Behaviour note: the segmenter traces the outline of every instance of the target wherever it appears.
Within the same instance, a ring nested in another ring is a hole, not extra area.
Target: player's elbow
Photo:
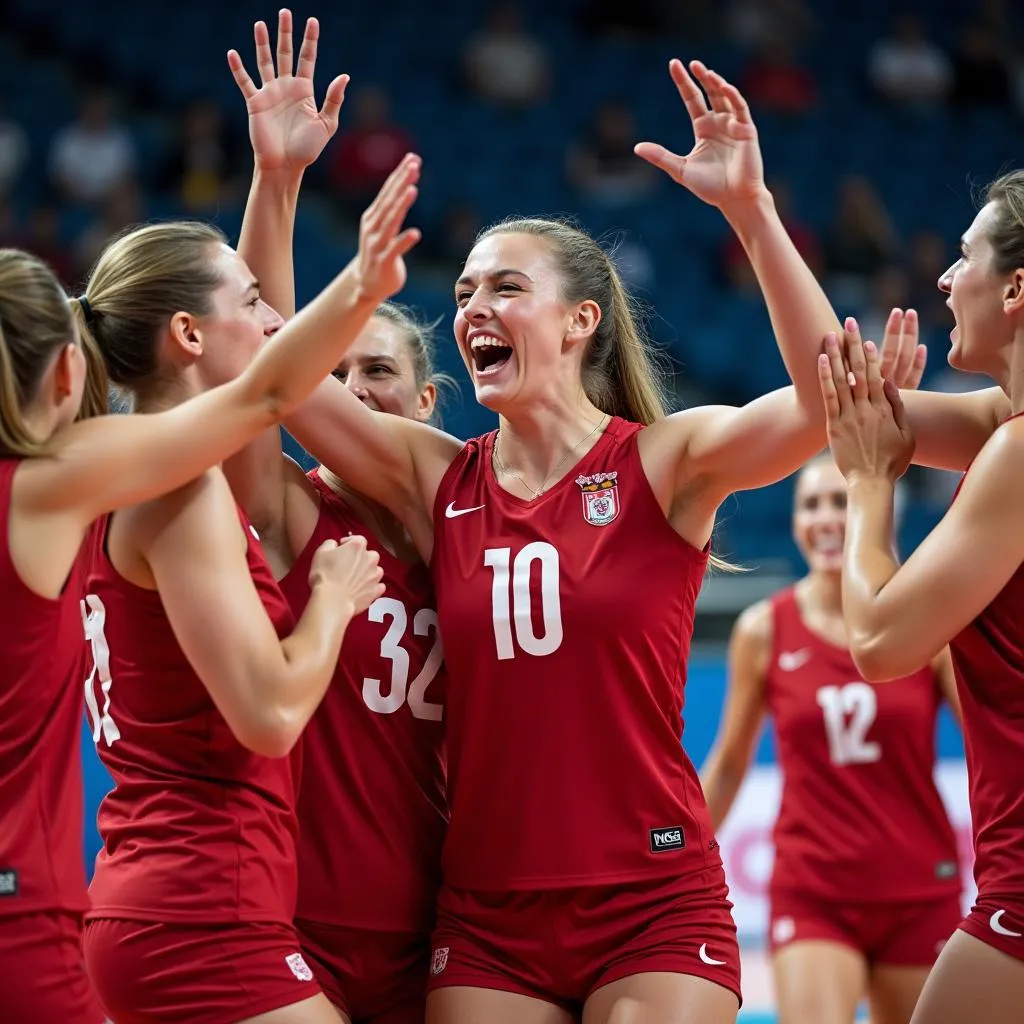
[[[906,638],[893,637],[884,632],[875,634],[853,631],[849,638],[849,645],[852,658],[858,670],[866,681],[873,683],[883,683],[908,675],[920,666],[909,665],[907,655]]]
[[[266,708],[261,713],[245,715],[243,720],[231,723],[232,730],[239,743],[253,753],[267,758],[278,759],[289,755],[297,742],[301,733],[301,725],[297,723],[294,716],[279,708]]]

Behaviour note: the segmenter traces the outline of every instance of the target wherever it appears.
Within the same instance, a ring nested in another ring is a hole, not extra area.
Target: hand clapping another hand
[[[847,481],[860,477],[885,478],[894,481],[904,473],[910,463],[915,446],[897,386],[891,381],[882,379],[878,350],[872,342],[862,343],[857,322],[850,318],[846,322],[842,345],[833,333],[826,338],[825,353],[818,357],[819,377],[826,412],[828,438],[833,457]]]

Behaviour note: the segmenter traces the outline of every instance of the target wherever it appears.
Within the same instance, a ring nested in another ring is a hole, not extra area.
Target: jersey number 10
[[[483,563],[493,571],[492,594],[492,617],[498,660],[510,660],[516,656],[516,646],[525,654],[539,657],[551,654],[561,646],[563,635],[559,588],[559,556],[556,548],[545,542],[531,542],[523,547],[513,558],[509,547],[485,549]],[[539,565],[540,616],[543,630],[539,636],[535,628],[530,580],[535,562]]]

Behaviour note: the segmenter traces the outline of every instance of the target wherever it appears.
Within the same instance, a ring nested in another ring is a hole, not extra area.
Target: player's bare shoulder
[[[764,678],[770,666],[772,648],[774,639],[774,614],[771,599],[763,599],[747,607],[738,617],[734,625],[730,640],[730,649],[733,662],[742,661],[756,676]]]

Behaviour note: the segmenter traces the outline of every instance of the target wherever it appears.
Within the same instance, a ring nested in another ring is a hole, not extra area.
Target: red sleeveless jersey
[[[962,711],[975,851],[974,872],[980,899],[1024,894],[1024,564],[986,608],[951,641],[950,645]]]
[[[783,776],[782,803],[774,831],[775,861],[770,889],[811,894],[824,899],[849,901],[920,900],[960,891],[955,835],[933,778],[936,719],[942,696],[930,666],[904,678],[875,686],[863,680],[848,652],[813,633],[804,623],[792,588],[772,598],[773,641],[765,695],[777,735],[779,761]]]
[[[81,705],[80,675],[83,662],[82,626],[78,608],[81,570],[76,562],[59,598],[52,600],[40,596],[25,586],[13,564],[8,541],[12,482],[21,460],[0,457],[0,612],[4,625],[3,647],[0,659],[0,916],[52,910],[83,911],[88,905],[82,848],[83,802],[80,751]]]
[[[239,744],[179,646],[157,592],[135,586],[118,573],[105,553],[106,528],[97,532],[90,553],[83,612],[92,654],[85,688],[98,754],[116,783],[99,808],[98,823],[103,843],[91,887],[92,917],[213,923],[292,921],[296,892],[295,757],[269,759],[251,752]],[[279,637],[290,633],[295,622],[245,517],[239,512],[248,545],[247,558],[252,577]]]
[[[303,772],[299,795],[299,873],[298,918],[338,926],[396,931],[424,931],[430,929],[440,878],[440,857],[447,819],[443,723],[446,684],[433,590],[427,567],[402,561],[384,550],[348,504],[312,471],[308,477],[319,493],[320,511],[315,532],[280,586],[298,616],[311,595],[308,581],[312,557],[323,541],[359,533],[380,556],[387,593],[349,624],[330,689],[303,734]]]
[[[644,474],[637,443],[640,426],[614,418],[596,445],[568,475],[535,501],[523,501],[498,486],[491,464],[495,433],[468,442],[443,477],[436,501],[433,570],[450,677],[448,709],[449,793],[452,815],[444,853],[445,884],[472,889],[532,889],[613,883],[698,872],[721,864],[696,772],[681,747],[684,688],[695,605],[708,558],[671,529]]]

